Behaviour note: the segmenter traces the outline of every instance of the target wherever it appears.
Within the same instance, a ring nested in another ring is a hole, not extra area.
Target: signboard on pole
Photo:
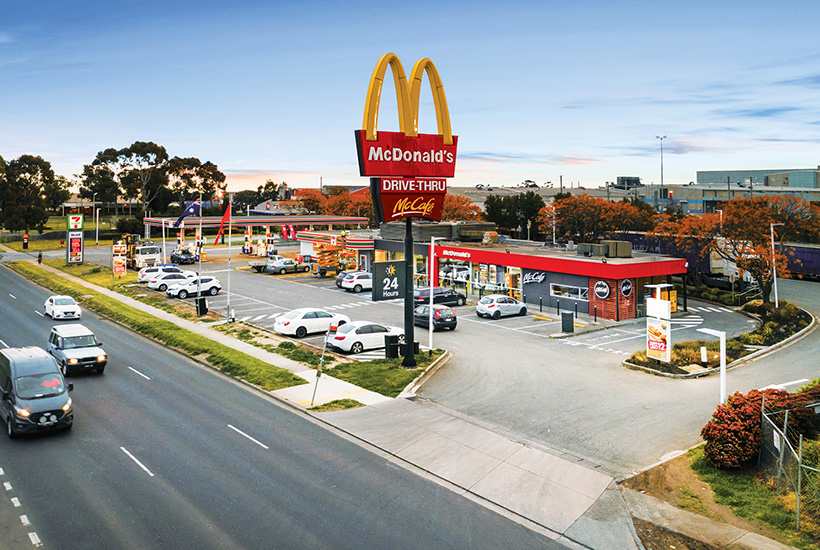
[[[67,264],[83,264],[83,258],[84,246],[83,237],[83,231],[68,231],[66,252],[67,250]]]
[[[647,333],[646,337],[647,347],[647,357],[668,363],[671,359],[671,336],[670,323],[667,319],[647,318]]]
[[[405,277],[404,260],[400,261],[378,262],[373,264],[373,278],[372,301],[381,301],[402,298],[405,292]]]

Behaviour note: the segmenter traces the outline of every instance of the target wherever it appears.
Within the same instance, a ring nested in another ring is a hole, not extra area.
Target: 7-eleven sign
[[[66,219],[67,221],[67,230],[83,230],[83,214],[69,214]]]

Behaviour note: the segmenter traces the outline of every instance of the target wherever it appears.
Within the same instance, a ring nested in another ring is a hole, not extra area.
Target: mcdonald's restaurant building
[[[618,241],[621,253],[610,253],[611,245],[579,245],[571,249],[540,246],[515,242],[490,244],[437,241],[433,249],[433,286],[447,286],[463,292],[473,301],[488,293],[509,295],[528,303],[531,310],[539,307],[573,311],[618,321],[644,316],[644,299],[652,293],[645,285],[671,282],[671,276],[685,274],[687,270],[686,259],[632,252],[630,243]],[[414,242],[414,283],[418,286],[427,286],[431,245],[428,237],[427,242]],[[403,243],[397,240],[374,239],[374,260],[378,261],[403,260]]]

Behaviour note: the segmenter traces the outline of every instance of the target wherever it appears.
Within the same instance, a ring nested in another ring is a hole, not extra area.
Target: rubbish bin
[[[384,337],[385,339],[385,358],[398,358],[400,350],[399,336],[393,335],[388,335]]]
[[[562,328],[562,333],[570,333],[574,332],[574,327],[573,312],[561,312]]]
[[[413,355],[415,355],[419,353],[419,342],[413,342]],[[406,353],[407,348],[407,344],[402,344],[404,345],[401,345],[403,351]]]
[[[196,303],[197,315],[201,316],[208,313],[208,307],[207,298],[203,297],[196,298]]]

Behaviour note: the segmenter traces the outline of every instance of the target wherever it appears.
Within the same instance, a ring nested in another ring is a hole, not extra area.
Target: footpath
[[[365,445],[374,447],[447,487],[569,548],[604,550],[645,550],[633,529],[633,516],[716,547],[738,549],[770,550],[791,548],[777,542],[673,507],[661,501],[618,485],[614,478],[579,464],[577,458],[548,448],[518,442],[494,432],[492,427],[447,410],[429,407],[415,402],[412,389],[394,400],[324,374],[317,381],[316,372],[299,363],[248,344],[198,322],[189,321],[112,291],[89,283],[43,264],[44,269],[126,304],[242,352],[288,370],[307,380],[307,384],[267,393],[298,411],[347,434]],[[316,405],[347,397],[368,406],[344,411],[319,413],[307,410],[312,400]],[[586,323],[576,329],[577,333],[604,328],[599,324]]]

